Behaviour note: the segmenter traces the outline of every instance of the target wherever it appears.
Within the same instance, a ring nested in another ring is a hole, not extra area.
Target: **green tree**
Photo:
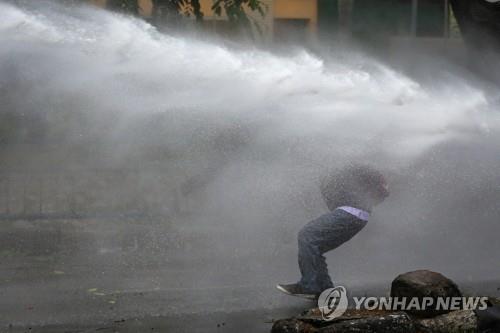
[[[248,7],[251,11],[255,11],[259,13],[264,17],[266,7],[261,0],[214,0],[212,8],[216,14],[220,16],[224,10],[229,20],[230,21],[235,23],[248,22],[248,17],[244,10],[244,6]]]
[[[234,27],[242,32],[248,31],[251,29],[252,23],[245,11],[245,6],[253,12],[258,12],[261,16],[265,16],[266,7],[264,3],[260,0],[214,0],[212,8],[216,15],[220,16],[225,12],[227,17],[229,21]],[[260,28],[258,24],[254,24],[255,28],[261,33]]]
[[[179,17],[186,16],[194,16],[197,21],[202,21],[204,16],[201,10],[200,0],[152,0],[153,4],[153,18],[156,23],[175,23]],[[227,15],[229,22],[235,25],[241,25],[247,27],[251,26],[251,23],[245,11],[245,7],[251,10],[260,13],[263,17],[267,6],[260,0],[213,0],[212,9],[216,15],[221,16],[225,13]]]
[[[194,17],[198,23],[203,21],[204,14],[201,10],[200,0],[152,0],[152,19],[154,24],[175,26],[180,22],[183,17]],[[213,0],[212,9],[217,16],[226,15],[230,24],[237,28],[249,29],[252,24],[244,9],[260,13],[263,17],[267,8],[265,4],[260,0]],[[107,0],[107,7],[109,9],[135,15],[139,14],[139,5],[138,0]]]
[[[201,8],[199,0],[152,0],[153,7],[152,12],[152,18],[156,24],[162,24],[178,23],[180,16],[194,16],[198,22],[203,20],[203,13],[201,12]]]

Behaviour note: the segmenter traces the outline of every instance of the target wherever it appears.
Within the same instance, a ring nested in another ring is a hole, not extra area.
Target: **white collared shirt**
[[[338,209],[340,209],[358,218],[365,221],[368,221],[370,215],[369,213],[365,211],[354,207],[348,206],[342,206],[337,208]]]

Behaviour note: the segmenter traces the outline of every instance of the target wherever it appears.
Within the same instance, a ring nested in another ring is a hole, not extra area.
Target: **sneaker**
[[[285,293],[290,295],[314,300],[318,298],[319,294],[320,293],[313,292],[306,290],[298,284],[277,284],[277,289]]]

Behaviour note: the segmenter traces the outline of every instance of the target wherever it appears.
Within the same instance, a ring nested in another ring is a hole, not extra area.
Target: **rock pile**
[[[454,282],[439,273],[426,270],[419,270],[398,275],[392,282],[390,295],[392,300],[396,299],[400,301],[414,299],[419,306],[402,309],[348,309],[342,316],[328,320],[323,319],[321,311],[317,308],[306,311],[300,315],[292,318],[278,320],[274,322],[271,333],[340,333],[349,332],[390,333],[466,333],[470,332],[493,333],[500,333],[500,303],[494,298],[481,298],[484,309],[472,309],[464,306],[462,293]],[[447,306],[435,307],[438,302]]]

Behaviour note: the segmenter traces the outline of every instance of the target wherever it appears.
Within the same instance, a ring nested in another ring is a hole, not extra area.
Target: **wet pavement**
[[[211,281],[209,286],[168,288],[173,279],[190,283],[192,269],[145,269],[122,272],[119,279],[104,271],[91,275],[74,272],[55,271],[51,275],[28,278],[13,282],[3,282],[0,286],[1,299],[0,306],[0,331],[12,333],[25,332],[69,333],[84,332],[235,332],[269,332],[273,320],[293,316],[313,306],[313,302],[292,297],[279,293],[271,282],[255,277],[255,284],[230,284],[225,281]],[[466,291],[492,294],[500,285],[496,282],[478,284],[479,288],[465,287]],[[371,294],[381,294],[385,292],[383,287],[370,286]],[[352,293],[365,294],[369,291],[358,288]]]
[[[310,302],[281,294],[276,290],[272,281],[266,281],[264,276],[246,274],[246,278],[241,278],[241,272],[214,276],[199,263],[194,262],[184,267],[178,263],[159,267],[129,267],[122,265],[93,266],[89,267],[55,264],[36,265],[33,261],[32,265],[4,266],[0,283],[0,332],[183,332],[229,332],[237,328],[241,332],[269,331],[273,319],[293,315],[310,306]],[[222,272],[236,266],[227,265],[214,270]]]

